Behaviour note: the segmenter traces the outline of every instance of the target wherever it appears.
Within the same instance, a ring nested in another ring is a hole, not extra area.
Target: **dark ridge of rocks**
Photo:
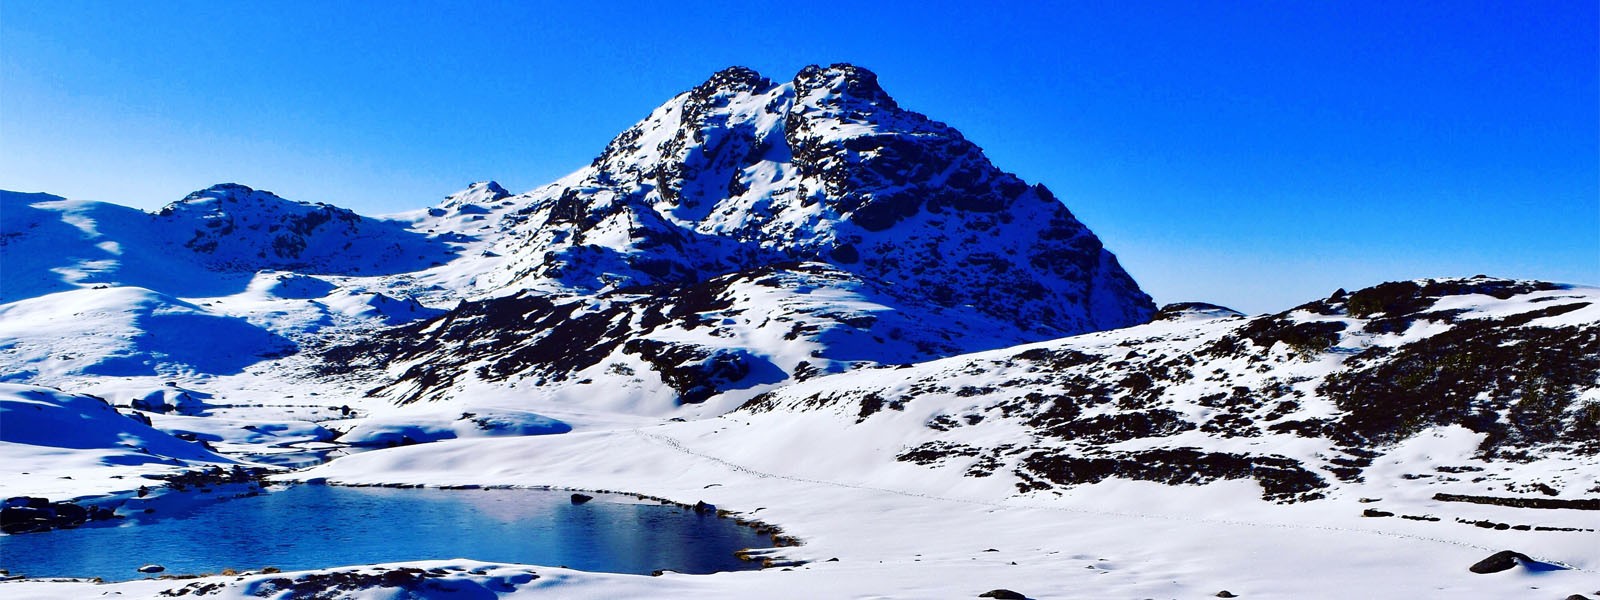
[[[1474,526],[1480,528],[1502,531],[1510,530],[1519,531],[1577,532],[1595,532],[1593,528],[1568,527],[1552,526],[1535,526],[1523,524],[1516,525],[1488,520],[1470,520],[1457,517],[1454,522],[1461,524]]]
[[[1397,316],[1418,312],[1429,307],[1439,298],[1458,295],[1481,294],[1504,300],[1517,295],[1538,291],[1562,289],[1561,285],[1545,282],[1520,281],[1483,277],[1467,279],[1450,279],[1390,282],[1356,291],[1342,300],[1348,315],[1363,318],[1380,313],[1390,316]]]
[[[1062,485],[1094,483],[1113,477],[1157,482],[1170,485],[1201,484],[1220,479],[1255,479],[1261,486],[1263,499],[1281,502],[1303,501],[1323,497],[1317,490],[1328,486],[1323,478],[1305,469],[1297,460],[1275,455],[1247,455],[1204,451],[1193,448],[1161,449],[1106,453],[1089,456],[1080,456],[1048,451],[1038,451],[1023,457],[1016,473],[1022,480],[1016,485],[1023,492],[1049,488],[1036,478]]]
[[[101,506],[84,506],[65,501],[52,502],[45,498],[33,497],[14,497],[5,500],[0,512],[0,530],[7,534],[37,533],[51,530],[75,528],[92,521],[99,521],[117,518],[112,510]]]
[[[950,442],[937,441],[925,443],[915,448],[906,450],[896,456],[897,461],[926,465],[940,463],[951,457],[970,457],[980,455],[980,449],[968,445]]]
[[[1210,344],[1199,353],[1204,357],[1214,358],[1241,357],[1254,354],[1257,348],[1267,350],[1280,343],[1302,357],[1310,357],[1329,349],[1338,343],[1341,333],[1346,327],[1344,323],[1328,321],[1297,322],[1288,312],[1253,318],[1244,326]]]
[[[1496,497],[1441,493],[1437,493],[1432,498],[1438,501],[1471,503],[1522,508],[1551,509],[1600,510],[1600,498],[1580,499],[1534,498]]]
[[[177,491],[185,491],[191,488],[200,488],[217,485],[251,483],[260,484],[264,482],[266,477],[274,473],[274,469],[259,467],[245,467],[241,465],[236,465],[228,469],[213,467],[206,469],[187,470],[178,473],[150,475],[151,478],[164,481],[164,486]]]

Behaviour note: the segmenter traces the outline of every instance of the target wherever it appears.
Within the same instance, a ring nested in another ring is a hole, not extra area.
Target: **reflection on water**
[[[671,506],[632,503],[602,496],[586,504],[572,505],[568,493],[537,490],[464,490],[357,488],[303,485],[262,495],[194,506],[134,525],[93,527],[0,537],[0,568],[34,577],[100,577],[116,580],[138,577],[137,567],[152,563],[164,565],[169,573],[201,573],[272,566],[292,570],[395,561],[464,558],[486,561],[561,566],[594,571],[647,574],[659,568],[697,574],[753,567],[732,555],[737,549],[770,546],[772,541],[730,521]]]

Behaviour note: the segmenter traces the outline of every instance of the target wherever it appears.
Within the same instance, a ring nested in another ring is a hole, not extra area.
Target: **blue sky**
[[[809,63],[851,62],[870,68],[899,103],[960,128],[1002,168],[1049,187],[1100,236],[1159,303],[1202,299],[1253,312],[1279,310],[1326,294],[1392,279],[1485,273],[1600,285],[1600,15],[1595,2],[1186,2],[814,4],[745,2],[618,3],[578,8],[571,3],[319,2],[28,2],[0,1],[0,187],[155,208],[215,182],[231,181],[374,214],[424,207],[475,180],[496,179],[515,191],[529,190],[586,164],[615,135],[660,103],[726,65],[743,64],[781,81]]]

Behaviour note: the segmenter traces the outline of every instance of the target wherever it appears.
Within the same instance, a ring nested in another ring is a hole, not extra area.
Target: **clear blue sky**
[[[376,214],[424,207],[475,180],[496,179],[515,191],[529,190],[586,164],[612,136],[721,67],[744,64],[780,81],[810,63],[852,62],[872,69],[901,104],[958,127],[1003,168],[1052,188],[1109,246],[1157,301],[1207,300],[1254,312],[1276,310],[1330,293],[1390,279],[1483,273],[1600,285],[1600,19],[1596,2],[1319,2],[874,3],[646,2],[579,8],[572,2],[93,2],[0,0],[0,187],[155,208],[211,183],[230,181]]]

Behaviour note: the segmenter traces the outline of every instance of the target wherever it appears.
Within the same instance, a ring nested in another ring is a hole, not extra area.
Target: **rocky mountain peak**
[[[506,287],[523,288],[551,282],[579,293],[661,283],[683,284],[779,262],[808,261],[831,264],[915,302],[971,309],[1010,320],[1039,337],[1111,328],[1147,321],[1156,308],[1087,228],[1050,192],[995,167],[978,147],[951,127],[899,106],[879,85],[877,74],[855,65],[807,66],[790,82],[777,85],[749,68],[729,67],[668,102],[615,138],[588,168],[526,197],[527,206],[508,218],[522,231],[516,246],[497,249],[496,254],[516,255]]]
[[[247,186],[235,183],[219,183],[203,189],[192,192],[178,202],[187,202],[208,199],[216,199],[237,198],[253,194],[258,191]],[[263,190],[261,193],[277,198],[274,194]]]
[[[771,81],[752,69],[741,66],[730,66],[715,73],[704,82],[692,89],[688,94],[693,98],[706,98],[719,94],[758,93],[772,87]]]
[[[839,103],[862,103],[888,109],[897,109],[898,105],[879,84],[877,75],[868,69],[846,63],[836,63],[826,67],[811,65],[804,68],[792,79],[797,97],[828,98]]]
[[[487,193],[492,195],[492,199],[499,199],[511,195],[508,191],[497,182],[492,180],[483,182],[475,182],[469,186],[468,190],[482,190]]]

